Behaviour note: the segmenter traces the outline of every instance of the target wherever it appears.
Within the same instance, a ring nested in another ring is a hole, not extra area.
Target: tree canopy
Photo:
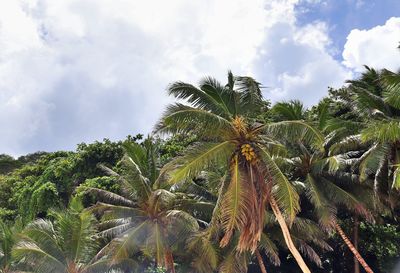
[[[211,77],[205,77],[196,85],[179,81],[168,85],[168,94],[177,100],[165,110],[150,136],[137,135],[118,141],[104,140],[100,142],[78,144],[76,151],[39,152],[16,158],[0,154],[0,272],[63,272],[68,273],[119,272],[361,272],[360,267],[367,272],[392,272],[400,255],[399,193],[400,182],[400,73],[366,67],[359,78],[348,81],[339,89],[329,89],[328,94],[316,105],[307,107],[297,100],[272,103],[263,94],[261,84],[251,77],[235,75],[230,71],[224,84]]]

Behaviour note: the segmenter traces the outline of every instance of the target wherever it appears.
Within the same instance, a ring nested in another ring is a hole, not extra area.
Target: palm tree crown
[[[185,208],[189,210],[192,203],[189,196],[183,194],[175,193],[164,188],[160,181],[152,181],[143,175],[141,168],[149,174],[157,175],[158,171],[153,157],[154,148],[149,139],[142,145],[135,143],[124,143],[126,154],[120,163],[121,175],[104,166],[102,168],[111,175],[118,177],[121,184],[122,193],[118,194],[93,188],[87,190],[96,194],[100,202],[93,206],[92,210],[103,216],[101,224],[101,235],[111,240],[105,248],[113,252],[112,258],[114,263],[129,261],[134,254],[144,255],[151,258],[155,256],[155,261],[158,266],[164,266],[169,272],[175,272],[173,256],[173,251],[191,234],[199,229],[197,219],[181,209]],[[198,206],[212,206],[203,201]]]
[[[262,235],[266,202],[269,202],[275,213],[280,215],[280,223],[291,251],[295,252],[300,263],[304,263],[291,241],[288,229],[280,211],[282,209],[291,222],[299,210],[299,197],[295,190],[274,162],[273,157],[282,147],[277,140],[279,135],[297,134],[308,141],[313,140],[320,141],[321,136],[315,133],[310,126],[300,121],[289,121],[271,124],[264,124],[257,122],[257,118],[266,108],[267,104],[263,99],[259,83],[249,77],[234,77],[229,71],[228,82],[225,86],[218,83],[215,79],[208,77],[202,80],[198,88],[192,85],[180,82],[170,85],[168,92],[179,99],[184,99],[190,105],[179,103],[169,106],[155,129],[161,133],[194,133],[204,140],[191,148],[183,155],[165,166],[164,171],[169,172],[171,181],[176,182],[193,177],[206,167],[212,164],[220,164],[229,166],[229,181],[222,192],[223,196],[219,218],[225,234],[219,242],[222,247],[227,245],[236,230],[240,234],[236,250],[241,251],[249,250],[255,251]]]
[[[19,260],[30,271],[44,273],[56,272],[71,273],[76,273],[107,272],[108,266],[106,260],[97,260],[95,255],[99,249],[97,233],[94,216],[89,211],[83,211],[83,207],[78,198],[72,200],[69,209],[64,212],[52,211],[51,215],[54,219],[54,221],[39,219],[27,225],[21,234],[21,238],[13,249],[13,254],[16,260]]]

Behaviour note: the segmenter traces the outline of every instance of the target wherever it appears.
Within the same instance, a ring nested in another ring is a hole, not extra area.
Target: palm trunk
[[[335,224],[335,228],[341,237],[352,253],[353,253],[357,260],[363,267],[367,273],[373,273],[372,269],[370,268],[366,262],[362,257],[358,251],[354,246],[350,240],[348,238],[344,232],[341,228],[336,222]]]
[[[262,273],[267,273],[267,271],[261,255],[258,249],[255,252],[258,262],[260,268]]]
[[[353,233],[353,240],[355,249],[358,251],[359,229],[359,222],[357,217],[356,216],[354,220]],[[357,260],[356,256],[353,257],[354,263],[354,273],[360,273],[360,269],[358,260]]]
[[[287,225],[278,205],[277,204],[275,199],[271,195],[270,200],[270,204],[272,209],[275,216],[276,217],[281,229],[287,246],[289,250],[295,259],[302,271],[302,272],[307,273],[311,273],[310,269],[308,267],[304,261],[301,255],[295,246],[293,242]]]
[[[166,272],[167,271],[169,273],[175,273],[174,261],[172,253],[170,250],[167,250],[164,257],[165,261]]]

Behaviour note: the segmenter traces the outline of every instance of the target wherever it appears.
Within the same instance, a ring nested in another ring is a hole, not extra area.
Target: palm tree
[[[97,259],[96,255],[99,248],[97,233],[94,216],[89,211],[84,211],[80,202],[77,198],[72,200],[69,209],[63,212],[53,211],[50,214],[54,221],[42,219],[38,219],[27,225],[20,235],[20,239],[16,244],[12,251],[14,259],[24,265],[28,271],[41,273],[54,272],[75,273],[108,272],[109,267],[106,259]]]
[[[170,181],[176,182],[193,177],[208,166],[215,164],[220,164],[228,166],[230,179],[222,193],[222,207],[220,219],[225,234],[220,241],[220,247],[227,246],[234,233],[240,233],[237,249],[240,253],[247,250],[255,251],[261,238],[265,207],[268,202],[276,217],[284,235],[285,241],[290,251],[304,272],[310,272],[303,259],[293,243],[286,220],[292,222],[299,209],[299,198],[296,191],[274,162],[272,157],[280,146],[276,139],[272,139],[267,135],[290,134],[299,134],[309,140],[318,138],[305,123],[294,121],[290,121],[273,124],[261,124],[257,122],[257,118],[265,109],[266,103],[263,99],[260,88],[260,84],[250,77],[234,77],[230,71],[228,77],[228,84],[224,86],[214,79],[207,77],[200,82],[199,88],[187,83],[177,82],[170,85],[168,90],[170,94],[179,99],[184,99],[188,104],[177,103],[169,106],[157,126],[156,131],[160,133],[196,133],[203,141],[187,150],[184,155],[169,163],[164,169],[170,176]],[[283,215],[282,210],[287,217]]]
[[[22,227],[22,223],[19,219],[11,226],[0,220],[0,273],[7,273],[16,272],[16,265],[14,264],[14,260],[12,256],[12,249],[18,239],[17,234],[21,231]]]
[[[199,211],[204,208],[213,205],[206,202],[196,202],[187,195],[167,190],[160,181],[150,180],[143,175],[141,168],[156,178],[158,173],[153,144],[149,140],[143,145],[126,141],[124,146],[126,154],[120,163],[121,175],[104,166],[101,167],[111,175],[118,177],[121,184],[122,193],[118,194],[90,187],[88,191],[96,194],[99,202],[93,206],[92,210],[102,215],[101,232],[102,236],[111,240],[105,248],[113,253],[113,263],[117,263],[121,260],[128,259],[135,253],[155,258],[156,266],[164,266],[168,272],[175,272],[173,252],[177,250],[177,246],[191,234],[197,231],[199,227],[197,220],[188,213],[182,210],[184,208],[188,210],[193,209]]]
[[[273,265],[280,266],[279,249],[286,250],[287,247],[281,231],[274,215],[265,210],[264,227],[260,241],[257,248],[253,254],[247,251],[238,256],[233,252],[238,241],[238,235],[233,238],[227,247],[221,249],[215,243],[222,232],[219,220],[221,209],[221,195],[213,197],[215,193],[208,192],[208,189],[213,189],[216,183],[215,178],[215,173],[207,171],[206,180],[201,189],[194,187],[191,189],[200,196],[208,197],[211,201],[216,200],[213,215],[210,222],[204,230],[191,237],[187,243],[189,252],[193,255],[192,262],[192,267],[198,272],[211,272],[218,268],[230,273],[247,271],[247,265],[254,256],[255,256],[262,272],[266,272],[267,270],[262,257],[264,253]],[[315,222],[304,218],[296,217],[293,222],[291,233],[294,243],[299,250],[319,267],[323,264],[311,244],[315,245],[324,250],[331,250],[330,246],[325,242],[326,235],[322,231]],[[225,177],[218,179],[223,184],[220,189],[225,187]],[[189,180],[184,183],[193,186],[194,182]]]
[[[307,112],[306,114],[306,109],[302,102],[298,100],[289,100],[291,101],[276,102],[278,103],[274,104],[269,113],[274,119],[275,120],[305,120],[306,118]]]
[[[363,121],[357,123],[357,127],[351,130],[351,135],[345,139],[336,143],[333,146],[349,148],[353,151],[361,151],[363,156],[353,160],[353,169],[357,170],[360,176],[360,180],[366,184],[372,184],[375,192],[375,208],[381,210],[387,207],[394,208],[398,205],[400,182],[399,170],[400,133],[399,129],[400,119],[400,75],[387,70],[377,71],[366,66],[366,70],[358,80],[349,81],[350,85],[346,90],[346,97],[344,101],[353,114],[357,119]],[[355,232],[358,228],[358,221],[355,221]],[[349,126],[342,126],[342,129]],[[351,122],[347,121],[347,125]]]
[[[367,179],[368,176],[374,175],[374,185],[377,195],[383,194],[389,197],[394,203],[398,193],[396,190],[400,188],[400,177],[398,174],[400,170],[398,167],[400,163],[400,102],[400,74],[391,72],[387,70],[379,71],[366,67],[367,71],[363,73],[360,80],[350,81],[349,89],[354,101],[354,108],[357,113],[364,118],[366,126],[359,131],[358,139],[362,142],[370,145],[361,165],[361,174],[363,179]]]
[[[314,208],[314,211],[321,225],[326,229],[334,228],[367,272],[372,272],[371,269],[348,238],[338,223],[336,214],[338,207],[344,207],[359,216],[371,218],[371,214],[368,209],[368,205],[373,203],[370,192],[367,185],[362,185],[359,179],[359,175],[349,173],[339,169],[342,165],[354,162],[353,156],[354,152],[334,154],[335,151],[343,152],[343,145],[334,145],[333,149],[329,150],[330,139],[327,137],[324,145],[317,147],[308,145],[297,138],[286,139],[287,145],[291,147],[289,155],[280,162],[285,163],[293,181],[301,182],[304,188],[306,198],[308,199]],[[289,102],[291,103],[282,103],[272,109],[283,118],[295,118],[304,117],[306,113],[297,112],[297,116],[293,117],[290,110],[295,107],[302,109],[298,103]],[[316,131],[323,128],[317,128],[318,125],[327,123],[320,119],[328,117],[321,115],[319,120],[314,125]]]

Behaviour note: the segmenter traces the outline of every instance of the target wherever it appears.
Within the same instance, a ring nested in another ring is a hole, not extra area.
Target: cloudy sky
[[[129,134],[148,133],[170,99],[166,96],[165,89],[168,83],[179,80],[195,83],[203,76],[212,75],[224,82],[227,70],[231,69],[235,74],[255,76],[266,88],[263,95],[272,100],[301,99],[307,106],[315,103],[326,94],[328,86],[338,87],[361,71],[364,64],[377,68],[399,69],[400,52],[397,48],[400,40],[400,1],[395,0],[210,0],[14,0],[0,2],[0,153],[7,153],[15,156],[40,150],[74,149],[76,144],[105,138],[121,139]]]

